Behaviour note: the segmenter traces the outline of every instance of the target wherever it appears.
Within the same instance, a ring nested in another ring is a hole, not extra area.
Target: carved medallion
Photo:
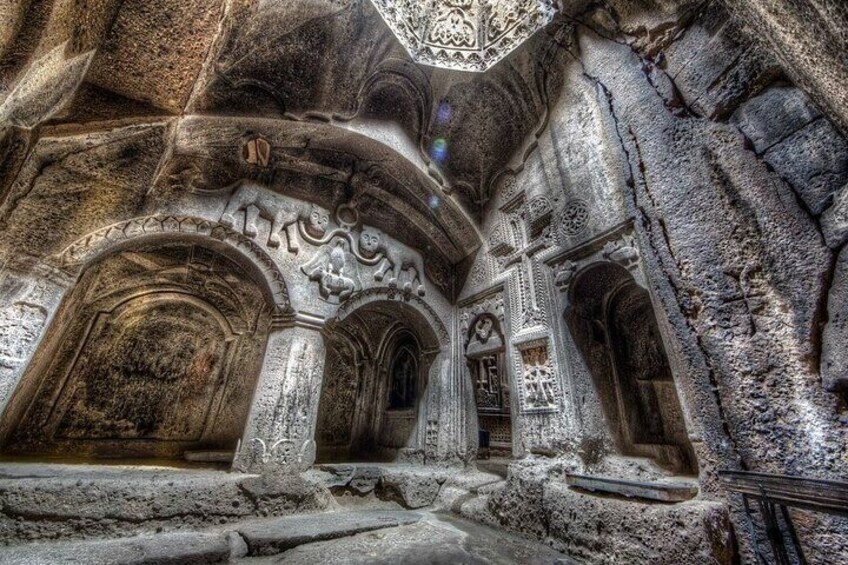
[[[583,200],[572,200],[567,204],[560,214],[559,219],[559,225],[560,234],[565,238],[572,237],[582,232],[588,224],[589,218],[589,207],[587,202]]]

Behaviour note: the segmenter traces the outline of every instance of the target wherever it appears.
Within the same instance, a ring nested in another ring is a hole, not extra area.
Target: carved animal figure
[[[397,287],[399,278],[402,272],[407,272],[407,279],[403,286],[403,292],[410,292],[414,290],[421,296],[425,296],[425,289],[423,284],[424,274],[423,262],[420,256],[412,250],[398,244],[392,246],[391,252],[386,245],[386,239],[382,233],[375,229],[364,226],[359,239],[359,252],[367,258],[376,256],[376,254],[382,252],[384,256],[380,263],[374,278],[378,281],[386,280],[390,287]]]
[[[310,279],[319,283],[319,292],[324,299],[328,299],[332,296],[336,296],[341,303],[360,288],[359,277],[355,258],[348,248],[348,244],[345,239],[339,238],[332,243],[321,248],[314,258],[301,267],[302,272]]]
[[[317,237],[323,236],[327,229],[329,222],[328,214],[314,205],[295,204],[262,187],[250,184],[242,184],[231,197],[220,219],[221,224],[232,228],[237,224],[236,215],[244,212],[243,234],[252,238],[259,232],[256,223],[259,218],[265,219],[271,223],[270,235],[267,243],[269,247],[276,248],[280,246],[282,241],[280,232],[285,230],[289,251],[297,254],[300,248],[297,235],[296,223],[300,220],[304,222],[309,233]]]

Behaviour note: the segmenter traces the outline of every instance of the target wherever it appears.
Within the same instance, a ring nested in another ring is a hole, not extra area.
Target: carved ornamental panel
[[[485,71],[502,59],[552,20],[556,10],[554,2],[549,0],[371,0],[397,38],[415,60],[422,64],[467,71]]]
[[[553,365],[547,340],[539,340],[519,345],[519,380],[518,387],[520,408],[523,413],[531,413],[554,412],[559,409],[560,391],[558,379]]]

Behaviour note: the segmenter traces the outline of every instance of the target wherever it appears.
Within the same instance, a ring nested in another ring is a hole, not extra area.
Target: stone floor
[[[423,511],[356,510],[248,521],[219,528],[116,539],[32,543],[0,550],[0,563],[11,565],[48,565],[75,564],[98,565],[147,565],[171,563],[236,563],[244,565],[281,564],[426,564],[509,565],[513,564],[564,565],[576,562],[542,544],[445,514]]]
[[[276,556],[262,557],[248,557],[235,561],[244,565],[285,564],[295,565],[328,564],[394,565],[400,563],[407,565],[427,565],[462,564],[466,565],[557,564],[575,564],[578,563],[542,544],[443,513],[421,512],[421,519],[414,524],[378,530],[329,541],[306,544]]]
[[[449,473],[442,469],[397,465],[344,465],[317,469],[306,476],[271,479],[207,469],[179,469],[164,467],[32,464],[0,462],[0,544],[0,564],[47,565],[73,563],[90,565],[188,563],[392,563],[535,564],[574,563],[565,556],[532,539],[510,534],[449,514],[450,502],[473,500],[479,488],[500,482],[499,475],[477,472]]]

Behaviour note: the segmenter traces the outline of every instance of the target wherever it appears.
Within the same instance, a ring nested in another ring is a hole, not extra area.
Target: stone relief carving
[[[638,283],[644,286],[644,280],[639,271],[640,255],[634,235],[628,230],[622,228],[610,235],[609,234],[589,244],[589,248],[594,250],[580,257],[562,258],[553,260],[549,263],[553,276],[554,284],[560,291],[565,292],[569,289],[576,273],[589,264],[600,261],[608,261],[620,265],[633,273]]]
[[[549,0],[441,0],[425,3],[412,0],[371,0],[396,36],[417,62],[436,66],[471,71],[484,71],[492,66],[553,19],[556,9],[555,3]]]
[[[308,466],[315,458],[316,445],[314,440],[310,439],[300,442],[289,439],[280,439],[271,443],[259,438],[251,438],[250,443],[251,459],[264,465],[270,465],[289,466],[293,465],[302,466]]]
[[[319,281],[323,298],[336,297],[341,302],[360,289],[361,285],[357,264],[367,267],[376,267],[373,277],[376,282],[385,281],[390,288],[398,288],[407,294],[413,292],[421,296],[425,296],[423,259],[417,253],[395,242],[391,242],[381,231],[361,225],[355,204],[342,204],[335,211],[336,228],[327,231],[323,217],[315,218],[314,212],[307,220],[301,219],[298,223],[298,229],[302,238],[310,244],[322,248],[318,255],[300,269],[312,280]],[[317,237],[318,227],[323,227],[323,233]]]
[[[336,238],[331,245],[325,245],[315,257],[301,267],[302,272],[311,280],[319,282],[319,290],[322,297],[327,300],[335,296],[341,302],[347,299],[354,292],[360,290],[361,286],[356,257],[351,253],[348,241],[341,238]]]
[[[553,210],[552,204],[548,198],[544,196],[536,196],[527,203],[526,209],[527,221],[531,239],[537,238],[550,223]]]
[[[566,204],[560,214],[558,219],[560,234],[563,241],[580,233],[587,227],[590,217],[588,203],[582,200],[572,200]]]
[[[482,314],[488,314],[503,322],[505,315],[505,309],[503,293],[498,291],[498,293],[463,307],[459,315],[461,333],[464,339],[467,339],[472,322],[478,319]],[[491,333],[491,326],[487,329]]]
[[[558,410],[560,393],[558,380],[554,371],[547,339],[525,343],[519,346],[519,383],[518,390],[521,410],[526,413],[539,412],[552,412]]]
[[[573,278],[578,268],[577,264],[569,260],[558,265],[554,270],[554,282],[557,288],[565,291]]]
[[[506,229],[503,225],[498,225],[493,231],[489,238],[489,249],[491,254],[496,257],[502,257],[513,254],[516,249],[511,240]]]
[[[603,256],[609,260],[617,263],[628,269],[637,264],[640,257],[638,249],[634,246],[632,241],[611,241],[605,245],[602,252]]]
[[[261,218],[271,222],[270,234],[267,243],[268,247],[279,248],[282,242],[280,232],[285,231],[289,252],[298,254],[299,244],[295,227],[299,220],[305,221],[307,231],[316,237],[321,237],[326,231],[329,221],[328,215],[315,206],[291,204],[274,193],[258,185],[243,183],[230,198],[219,222],[227,227],[236,227],[237,215],[245,215],[241,231],[247,236],[253,238],[258,234],[257,220]]]

